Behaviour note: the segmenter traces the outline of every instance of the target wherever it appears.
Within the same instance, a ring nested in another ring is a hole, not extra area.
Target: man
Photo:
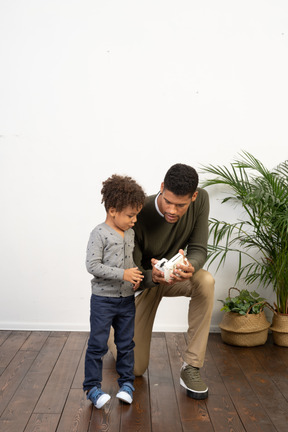
[[[195,399],[205,399],[208,395],[208,387],[201,379],[199,368],[203,367],[209,332],[214,299],[214,278],[206,271],[202,269],[207,256],[209,200],[207,192],[202,189],[198,188],[198,175],[193,167],[179,163],[172,166],[166,174],[158,194],[148,197],[134,227],[135,239],[134,259],[135,263],[143,273],[144,278],[135,302],[136,310],[134,338],[135,344],[135,360],[134,371],[135,375],[142,375],[148,367],[152,332],[155,316],[162,297],[186,296],[191,298],[189,305],[188,322],[188,345],[183,357],[184,362],[180,372],[180,384],[186,389],[189,396]],[[184,249],[186,253],[187,263],[178,267],[171,276],[171,281],[166,282],[163,272],[155,267],[156,262],[163,258],[170,259],[179,252],[183,253]]]

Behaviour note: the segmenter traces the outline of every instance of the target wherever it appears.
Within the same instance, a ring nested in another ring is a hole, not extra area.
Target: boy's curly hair
[[[188,165],[178,163],[170,167],[165,176],[164,181],[164,188],[179,196],[189,195],[192,197],[197,188],[198,184],[198,175],[195,169]]]
[[[114,174],[101,184],[103,185],[101,192],[102,196],[102,201],[101,201],[104,205],[107,212],[111,208],[115,208],[118,212],[122,211],[125,207],[130,206],[133,208],[137,209],[137,210],[143,206],[145,199],[145,194],[141,186],[137,184],[135,180],[130,177]]]

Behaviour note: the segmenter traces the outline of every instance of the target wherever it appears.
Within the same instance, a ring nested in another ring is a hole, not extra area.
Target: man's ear
[[[193,195],[192,196],[191,202],[192,201],[193,203],[196,199],[198,194],[198,191],[195,191]]]
[[[160,192],[162,195],[164,188],[164,182],[162,182],[160,188]]]

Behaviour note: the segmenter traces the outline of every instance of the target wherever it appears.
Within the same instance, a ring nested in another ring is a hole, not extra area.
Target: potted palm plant
[[[229,203],[242,207],[242,218],[232,223],[211,218],[209,222],[211,242],[208,246],[208,264],[218,261],[218,268],[225,263],[226,255],[234,252],[238,257],[238,266],[236,272],[236,282],[243,278],[247,285],[257,282],[264,287],[271,286],[275,294],[274,312],[272,326],[274,342],[280,345],[288,346],[288,161],[281,162],[274,170],[268,170],[258,159],[244,150],[237,159],[229,167],[209,165],[201,167],[204,173],[212,174],[213,178],[205,180],[203,186],[221,185],[226,187],[227,193],[222,200],[222,204]]]

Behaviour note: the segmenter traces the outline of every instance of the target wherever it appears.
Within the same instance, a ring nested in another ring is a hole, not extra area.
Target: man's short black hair
[[[196,170],[192,167],[185,164],[178,163],[170,167],[165,176],[164,181],[164,189],[168,190],[174,194],[180,196],[188,195],[188,194],[192,197],[197,188],[199,179]]]

